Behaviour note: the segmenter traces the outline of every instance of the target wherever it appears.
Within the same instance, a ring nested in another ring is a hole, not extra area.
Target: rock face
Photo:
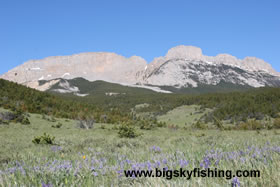
[[[59,78],[63,78],[70,79],[78,77],[82,77],[91,81],[96,80],[102,80],[110,82],[122,83],[127,83],[132,84],[136,82],[135,77],[136,72],[140,70],[144,70],[147,63],[143,58],[135,56],[128,58],[112,53],[83,53],[69,56],[62,56],[50,57],[40,60],[31,60],[27,62],[22,65],[15,68],[0,77],[6,79],[23,84],[30,84],[30,82],[41,80],[49,80]]]
[[[180,87],[196,87],[202,84],[215,85],[219,84],[221,81],[235,84],[255,87],[270,86],[280,86],[280,74],[273,69],[271,65],[258,58],[252,57],[247,57],[242,60],[228,54],[220,54],[214,57],[203,55],[201,48],[190,46],[178,46],[169,50],[165,56],[156,58],[149,65],[143,58],[135,56],[128,58],[112,53],[97,52],[76,54],[77,55],[50,57],[40,60],[31,60],[11,70],[0,77],[6,79],[41,90],[52,85],[43,86],[36,83],[40,80],[51,80],[59,78],[69,79],[81,77],[91,81],[102,80],[109,82],[120,83],[130,85],[136,84],[141,85],[171,86]]]
[[[218,85],[220,82],[231,83],[238,85],[248,86],[255,87],[262,87],[266,86],[279,87],[280,85],[280,78],[276,76],[260,71],[247,71],[238,67],[225,64],[216,64],[199,60],[174,59],[164,62],[160,67],[154,68],[152,72],[147,73],[143,73],[144,77],[142,81],[144,84],[155,85],[162,85],[179,87],[197,87],[200,85]]]

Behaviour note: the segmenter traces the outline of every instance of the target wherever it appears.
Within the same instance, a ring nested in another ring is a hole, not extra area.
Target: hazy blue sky
[[[99,51],[115,52],[128,57],[134,55],[141,56],[150,62],[155,57],[164,56],[169,48],[179,45],[191,45],[201,47],[205,55],[214,56],[220,53],[228,53],[238,57],[253,56],[259,57],[272,64],[280,72],[280,0],[274,0],[98,0],[0,0],[0,74],[30,59],[40,59],[48,56],[65,55],[82,52]]]

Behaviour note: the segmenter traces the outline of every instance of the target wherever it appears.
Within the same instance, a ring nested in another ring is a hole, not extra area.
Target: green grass
[[[184,126],[188,127],[194,123],[194,122],[199,120],[203,115],[211,111],[210,109],[206,109],[205,111],[201,111],[199,106],[195,105],[192,105],[188,106],[181,106],[174,109],[170,111],[166,114],[158,117],[158,120],[161,121],[165,122],[168,124],[172,124],[177,125],[182,127]]]
[[[135,179],[120,177],[117,171],[121,169],[121,161],[129,160],[134,164],[161,161],[161,167],[168,165],[169,168],[178,169],[180,160],[190,161],[186,169],[190,170],[199,167],[207,152],[212,150],[219,155],[226,155],[232,152],[248,151],[248,146],[253,146],[252,152],[243,156],[244,162],[238,158],[230,160],[222,159],[218,165],[214,165],[214,159],[211,163],[210,168],[227,169],[235,170],[240,169],[260,169],[262,178],[240,178],[241,186],[280,186],[280,174],[279,170],[280,164],[280,131],[249,131],[187,130],[181,127],[177,130],[166,128],[158,128],[147,131],[136,129],[143,134],[133,139],[119,138],[115,125],[107,124],[96,124],[93,129],[89,130],[80,129],[76,127],[76,121],[57,118],[55,123],[43,120],[41,115],[31,114],[31,125],[12,124],[8,125],[0,125],[0,186],[40,186],[44,183],[56,186],[167,186],[230,186],[231,181],[224,178],[193,178],[189,180],[182,178],[174,178],[170,180],[163,178],[141,178]],[[31,142],[34,136],[41,135],[45,132],[56,137],[54,146],[48,145],[36,145]],[[183,107],[175,110],[181,114],[195,111],[195,106],[188,108]],[[180,118],[171,112],[172,121],[179,124],[189,118]],[[63,123],[62,128],[51,128],[52,124]],[[125,163],[123,169],[131,169],[131,164]],[[159,147],[161,149],[153,151],[153,146]],[[254,158],[252,154],[262,152]],[[167,159],[167,165],[163,164],[163,159]],[[91,167],[96,169],[92,172]]]
[[[2,108],[0,108],[0,112],[9,112],[9,110]]]

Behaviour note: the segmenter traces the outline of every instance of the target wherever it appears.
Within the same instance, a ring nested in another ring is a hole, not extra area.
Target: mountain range
[[[59,92],[70,92],[78,94],[80,96],[85,96],[85,94],[79,94],[78,87],[73,87],[66,81],[76,78],[82,78],[91,81],[95,81],[100,80],[112,83],[117,83],[126,86],[141,87],[150,89],[161,92],[174,92],[174,90],[191,89],[197,89],[201,87],[209,87],[213,88],[223,85],[227,85],[230,87],[280,87],[280,73],[274,70],[270,64],[262,60],[255,57],[247,57],[242,60],[228,54],[220,54],[216,56],[205,56],[200,48],[191,46],[182,46],[182,45],[170,49],[164,57],[155,58],[151,63],[147,63],[143,58],[136,56],[128,58],[113,53],[103,52],[98,52],[82,53],[69,56],[59,56],[49,57],[39,60],[30,60],[0,76],[2,78],[43,91],[51,89],[54,85],[59,84],[61,88],[55,90]]]

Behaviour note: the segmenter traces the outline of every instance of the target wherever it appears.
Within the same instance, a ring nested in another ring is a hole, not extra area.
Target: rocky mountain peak
[[[216,85],[221,81],[235,84],[252,86],[254,87],[279,85],[280,78],[280,74],[273,69],[271,65],[262,60],[255,57],[247,57],[242,60],[228,54],[220,54],[216,56],[209,56],[203,55],[202,50],[197,47],[180,45],[169,50],[165,56],[155,58],[149,65],[142,57],[134,56],[127,58],[116,53],[100,52],[93,52],[83,53],[66,56],[59,56],[49,57],[39,60],[31,60],[11,70],[0,77],[12,81],[34,87],[38,87],[37,82],[41,80],[53,80],[58,78],[71,79],[81,77],[90,81],[101,80],[109,82],[131,85],[140,84],[145,85],[164,85],[182,87],[186,87],[191,86],[195,87],[201,84]]]
[[[238,62],[240,61],[235,57],[229,54],[219,54],[215,57],[211,57],[214,59],[212,60],[219,63],[223,63],[236,65],[240,65]]]
[[[166,55],[165,57],[168,59],[178,58],[191,59],[202,59],[203,55],[202,54],[202,50],[200,48],[192,46],[187,46],[181,45],[170,49]]]
[[[280,75],[277,71],[276,72],[270,64],[261,59],[254,57],[247,57],[242,60],[242,63],[243,61],[245,67],[254,71],[262,70],[267,72],[271,74],[280,76]]]

